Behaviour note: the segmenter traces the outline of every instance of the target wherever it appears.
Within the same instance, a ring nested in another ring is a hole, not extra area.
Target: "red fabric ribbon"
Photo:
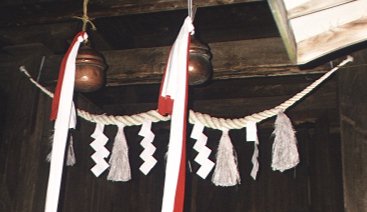
[[[81,31],[83,32],[79,32],[74,38],[71,44],[68,49],[63,58],[60,66],[58,79],[54,94],[54,99],[53,97],[51,112],[50,116],[50,120],[56,120],[57,116],[59,102],[62,84],[64,79],[64,74],[67,60],[69,56],[71,50],[74,45],[77,41],[79,36],[83,35],[85,32]]]
[[[188,57],[190,41],[190,35],[193,31],[192,21],[190,17],[187,17],[171,50],[162,82],[158,102],[158,112],[162,115],[171,115],[171,127],[168,151],[165,181],[162,206],[162,212],[182,212],[184,208],[185,185],[186,167],[186,145],[187,111],[188,87]]]

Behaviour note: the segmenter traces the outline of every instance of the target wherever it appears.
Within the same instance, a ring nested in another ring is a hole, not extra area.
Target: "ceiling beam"
[[[328,70],[329,66],[320,66],[310,69],[302,69],[299,67],[291,64],[287,56],[282,40],[279,38],[264,38],[260,39],[246,40],[215,43],[209,44],[213,56],[212,61],[214,71],[213,76],[213,80],[257,77],[280,76],[310,74],[323,73]],[[167,59],[170,47],[143,48],[123,50],[118,50],[102,52],[107,62],[108,66],[106,81],[107,86],[116,86],[136,84],[147,84],[160,83]],[[57,78],[61,55],[47,57],[42,74],[41,82],[48,84],[55,83]]]
[[[0,27],[11,27],[29,25],[43,24],[75,20],[75,16],[82,16],[82,1],[64,1],[62,2],[56,1],[54,2],[36,3],[11,6],[0,6]],[[143,0],[139,1],[131,0],[99,0],[97,1],[91,1],[89,5],[88,12],[89,17],[96,18],[120,16],[126,15],[158,12],[167,11],[182,10],[187,8],[187,2],[180,0]],[[193,2],[195,7],[207,7],[227,5],[255,2],[266,2],[262,0],[209,0],[197,0]]]

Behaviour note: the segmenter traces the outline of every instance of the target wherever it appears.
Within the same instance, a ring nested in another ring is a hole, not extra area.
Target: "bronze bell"
[[[191,41],[189,51],[189,63],[188,67],[189,79],[189,85],[197,85],[202,84],[206,82],[211,78],[212,72],[212,68],[210,60],[211,58],[211,54],[208,46],[202,43],[193,36],[191,36]]]
[[[103,86],[105,81],[105,74],[104,72],[107,66],[103,57],[101,53],[98,52],[87,44],[83,44],[79,49],[78,54],[76,60],[75,86],[75,91],[86,92],[91,92],[97,90]]]

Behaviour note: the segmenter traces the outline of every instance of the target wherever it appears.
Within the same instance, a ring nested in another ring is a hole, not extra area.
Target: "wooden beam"
[[[367,74],[365,65],[367,61],[367,51],[365,50],[353,54],[355,61],[349,68],[338,73],[339,93],[339,102],[340,118],[343,164],[344,199],[344,207],[346,212],[350,212],[365,211],[367,207],[366,195],[367,193],[367,156],[366,152],[367,148],[367,100],[366,102],[367,92],[366,86],[367,78]]]
[[[213,56],[212,61],[214,69],[213,80],[241,78],[279,76],[324,73],[330,68],[326,66],[321,66],[310,69],[301,69],[297,66],[291,64],[288,58],[280,38],[262,38],[264,39],[247,40],[227,42],[215,43],[209,44]],[[160,83],[170,47],[158,47],[156,48],[147,48],[123,50],[111,51],[103,52],[108,65],[107,76],[107,86],[117,86],[131,84],[145,84]],[[51,56],[46,59],[45,66],[41,80],[44,83],[54,83],[57,78],[58,68],[61,60],[61,56]]]
[[[19,26],[24,25],[41,24],[57,22],[61,22],[73,20],[73,17],[82,15],[82,5],[81,1],[63,1],[65,2],[40,3],[2,7],[0,7],[0,27]],[[113,0],[101,0],[90,2],[88,12],[89,16],[95,18],[119,16],[126,15],[167,11],[187,9],[187,2],[180,0],[143,0],[139,1],[129,0],[121,0],[117,1]],[[198,0],[193,2],[196,7],[207,7],[244,3],[255,2],[265,2],[262,0],[218,0],[214,1]]]

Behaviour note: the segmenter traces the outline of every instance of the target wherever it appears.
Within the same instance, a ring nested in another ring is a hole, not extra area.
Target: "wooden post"
[[[347,69],[340,70],[339,74],[339,98],[341,133],[342,145],[343,175],[345,211],[350,212],[355,212],[366,211],[367,205],[367,149],[367,91],[366,87],[367,79],[367,69],[365,65],[367,62],[367,49],[353,54],[355,61],[352,65],[354,66]]]

